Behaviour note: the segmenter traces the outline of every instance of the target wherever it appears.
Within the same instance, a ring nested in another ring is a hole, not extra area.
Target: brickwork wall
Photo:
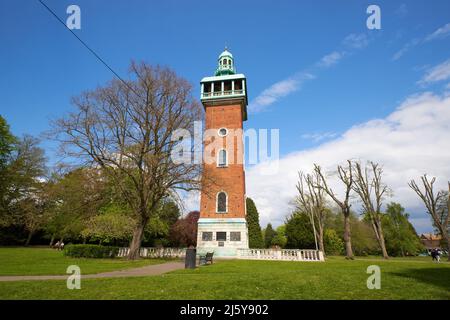
[[[208,153],[215,158],[212,164],[204,164],[204,170],[209,182],[205,184],[205,187],[201,194],[200,211],[200,218],[245,218],[245,176],[243,162],[243,147],[242,132],[243,126],[242,111],[240,103],[235,105],[217,106],[206,106],[205,130],[214,129],[214,137],[212,142],[205,142],[205,151],[208,147],[209,143],[215,142],[209,149],[213,151]],[[225,191],[228,196],[228,213],[224,214],[220,214],[216,213],[216,194],[221,191]],[[218,150],[222,148],[226,149],[229,162],[227,167],[217,167],[216,159]],[[225,137],[219,137],[218,132],[219,128],[224,128],[228,129],[228,135]]]

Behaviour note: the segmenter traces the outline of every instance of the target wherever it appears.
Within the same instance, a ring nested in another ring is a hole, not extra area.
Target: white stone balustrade
[[[324,256],[322,252],[318,250],[287,249],[237,249],[237,259],[252,260],[266,260],[289,261],[324,261]],[[140,250],[140,256],[146,258],[184,258],[186,253],[186,248],[166,248],[142,247]],[[119,248],[118,257],[126,257],[130,251],[128,247]]]
[[[186,253],[186,248],[170,248],[142,247],[140,250],[140,256],[144,258],[184,258]],[[128,255],[129,251],[129,247],[120,248],[117,257],[124,257]]]
[[[324,257],[322,252],[318,250],[287,249],[238,249],[237,252],[238,256],[236,257],[240,259],[259,260],[273,260],[296,261],[324,261]]]

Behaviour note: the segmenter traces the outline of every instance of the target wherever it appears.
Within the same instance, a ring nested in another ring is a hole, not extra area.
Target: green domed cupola
[[[227,75],[231,75],[237,73],[235,72],[233,56],[226,47],[225,49],[220,55],[218,59],[218,67],[216,71],[215,76]]]

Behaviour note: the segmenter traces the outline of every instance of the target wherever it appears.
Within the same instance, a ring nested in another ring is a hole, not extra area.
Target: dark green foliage
[[[385,235],[386,246],[389,254],[395,256],[416,255],[425,249],[424,248],[414,228],[408,220],[409,216],[400,204],[393,202],[387,205],[387,209],[382,221]]]
[[[67,256],[79,258],[81,257],[86,258],[114,258],[118,253],[119,247],[106,246],[86,244],[71,244],[64,247],[64,255]]]
[[[272,246],[272,242],[276,235],[276,233],[271,224],[269,223],[266,228],[264,234],[264,238],[265,246],[266,248],[270,248]]]
[[[39,141],[31,136],[26,135],[22,138],[15,141],[14,146],[7,159],[0,170],[0,227],[7,227],[14,224],[22,227],[28,231],[29,235],[29,239],[43,224],[43,210],[46,205],[46,201],[43,190],[44,184],[42,180],[46,172],[44,150],[38,146]]]
[[[339,237],[334,229],[326,229],[324,235],[324,243],[325,251],[327,255],[340,255],[344,253],[344,241]]]
[[[264,243],[261,231],[259,220],[259,214],[256,207],[254,202],[251,198],[247,198],[246,201],[246,211],[247,209],[246,218],[248,228],[249,242],[249,248],[264,248]]]
[[[281,248],[283,248],[286,246],[287,240],[285,230],[286,229],[285,225],[280,225],[280,226],[276,228],[276,234],[272,240],[272,244],[273,246],[277,246]]]
[[[173,226],[179,219],[181,215],[180,210],[178,206],[174,201],[169,198],[166,198],[162,200],[160,205],[158,206],[157,213],[154,217],[150,219],[146,227],[143,241],[143,245],[148,246],[170,246],[169,232]]]
[[[353,251],[356,256],[363,256],[380,253],[378,244],[374,234],[373,230],[368,221],[359,219],[353,211],[350,215],[351,235],[351,239]],[[337,235],[343,240],[343,232],[344,234],[343,225],[344,221],[342,212],[338,212],[337,214],[331,215],[327,221],[326,229],[335,229]]]
[[[286,248],[309,249],[315,249],[315,245],[313,229],[311,223],[310,219],[307,214],[299,212],[295,212],[286,220],[286,228],[285,230],[287,239]]]
[[[0,115],[0,169],[5,167],[8,159],[14,147],[15,141],[16,143],[16,138],[14,137],[10,131],[10,130],[9,126],[4,118]]]

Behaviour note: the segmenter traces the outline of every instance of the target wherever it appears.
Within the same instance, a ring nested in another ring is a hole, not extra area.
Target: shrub
[[[334,229],[326,229],[325,232],[324,236],[325,248],[326,254],[331,255],[339,255],[344,253],[344,243],[340,237],[339,237]]]
[[[71,244],[64,247],[64,256],[74,257],[95,258],[114,258],[118,253],[119,247],[105,246],[98,245],[82,244],[77,244],[73,245]]]

